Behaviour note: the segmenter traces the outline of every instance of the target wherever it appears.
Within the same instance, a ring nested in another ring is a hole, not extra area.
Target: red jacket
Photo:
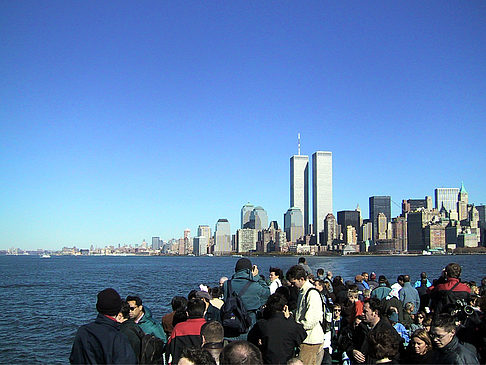
[[[460,279],[454,278],[447,278],[447,281],[432,286],[428,288],[428,293],[430,294],[431,302],[431,308],[435,310],[436,313],[442,313],[447,311],[447,305],[456,302],[456,300],[463,300],[469,303],[470,294],[471,292],[470,287],[460,281]]]
[[[167,352],[172,356],[171,364],[177,364],[180,358],[180,356],[184,348],[189,347],[195,347],[200,348],[202,345],[202,338],[200,334],[201,328],[207,321],[203,318],[191,318],[183,322],[177,324],[173,329],[170,337],[168,341],[168,348]]]

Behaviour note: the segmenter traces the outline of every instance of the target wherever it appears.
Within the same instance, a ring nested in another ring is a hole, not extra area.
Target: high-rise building
[[[354,227],[357,235],[357,241],[361,241],[360,219],[360,215],[359,211],[356,210],[352,211],[339,211],[337,214],[337,221],[342,228],[344,235],[343,239],[346,243],[350,242],[347,236],[348,231],[347,227],[350,226]]]
[[[421,251],[426,249],[423,229],[426,223],[425,213],[422,209],[418,211],[408,213],[407,222],[407,230],[408,246],[407,251]]]
[[[388,223],[386,215],[384,213],[380,212],[377,217],[377,235],[375,236],[377,240],[384,240],[388,238],[387,236],[388,228]]]
[[[248,203],[241,208],[241,228],[249,228],[250,222],[250,217],[252,210],[253,212],[254,207],[252,204]]]
[[[268,226],[268,217],[266,211],[260,206],[256,206],[252,211],[250,215],[250,227],[259,231],[259,230],[266,229]]]
[[[328,214],[333,212],[332,185],[332,152],[326,151],[317,151],[312,156],[312,162],[313,170],[312,174],[313,182],[313,227],[316,238],[316,243],[319,244],[320,236],[320,232],[322,232],[324,227],[324,220]]]
[[[214,253],[217,255],[226,254],[231,252],[232,244],[232,239],[231,235],[230,224],[227,219],[219,219],[216,224],[215,228],[214,239]]]
[[[336,219],[332,213],[328,213],[324,221],[324,237],[323,242],[320,243],[323,245],[327,245],[330,249],[336,240],[339,240],[339,232],[338,225]]]
[[[309,163],[309,157],[305,155],[295,155],[290,158],[290,206],[293,207],[299,208],[303,216],[303,223],[304,231],[307,235],[309,231]]]
[[[152,250],[159,250],[160,248],[160,237],[152,237]]]
[[[284,216],[284,229],[286,234],[286,238],[288,242],[296,243],[298,239],[304,236],[303,216],[301,210],[296,207],[292,207],[287,210]]]
[[[238,229],[236,233],[236,244],[237,248],[236,251],[240,253],[252,251],[256,251],[256,246],[258,235],[257,230],[249,228],[244,228],[242,229]]]
[[[463,182],[462,184],[459,193],[458,198],[457,209],[459,217],[459,221],[462,221],[468,219],[468,194],[465,188]]]
[[[447,212],[453,211],[457,211],[457,206],[459,195],[459,190],[461,189],[455,188],[435,188],[435,209],[441,210],[443,206]]]
[[[208,240],[206,236],[198,236],[193,238],[193,252],[195,256],[205,255],[207,252]]]
[[[209,250],[210,249],[211,239],[211,228],[207,225],[199,225],[198,228],[197,234],[200,238],[202,236],[206,237],[206,246],[207,244],[208,251],[205,253],[211,253]],[[200,255],[205,254],[201,252]]]
[[[377,220],[379,213],[383,213],[385,215],[387,222],[391,222],[391,196],[373,196],[369,198],[369,207],[370,219],[373,225],[373,240],[378,239]]]
[[[421,208],[428,209],[426,210],[430,210],[433,208],[432,205],[432,197],[426,195],[425,199],[413,199],[403,200],[402,203],[402,216],[406,213],[415,211]]]

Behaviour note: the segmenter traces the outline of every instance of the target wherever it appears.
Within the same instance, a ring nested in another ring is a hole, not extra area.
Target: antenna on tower
[[[298,155],[300,155],[300,133],[298,133]]]

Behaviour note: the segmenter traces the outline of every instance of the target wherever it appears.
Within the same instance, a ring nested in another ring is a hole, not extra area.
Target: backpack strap
[[[248,280],[248,281],[243,287],[238,294],[240,297],[246,292],[250,285],[251,285],[252,281]],[[227,286],[228,296],[229,296],[233,295],[233,292],[231,282],[233,280],[227,280]]]
[[[454,288],[455,289],[460,283],[459,279],[456,284],[446,292],[452,292]]]

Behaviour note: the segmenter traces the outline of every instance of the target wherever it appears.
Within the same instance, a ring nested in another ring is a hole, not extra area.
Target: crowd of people
[[[303,257],[284,274],[279,267],[270,267],[267,279],[249,259],[243,257],[237,261],[234,274],[230,278],[222,277],[217,285],[201,285],[184,296],[174,296],[171,302],[172,311],[157,322],[139,296],[129,296],[123,301],[115,289],[107,288],[98,293],[96,308],[99,313],[95,321],[80,327],[76,335],[69,360],[74,364],[201,364],[475,364],[486,363],[486,276],[480,283],[461,281],[461,266],[452,262],[444,268],[440,277],[430,281],[426,272],[422,272],[416,282],[407,274],[399,275],[392,285],[385,276],[364,272],[347,281],[329,271],[319,268],[314,275]]]

